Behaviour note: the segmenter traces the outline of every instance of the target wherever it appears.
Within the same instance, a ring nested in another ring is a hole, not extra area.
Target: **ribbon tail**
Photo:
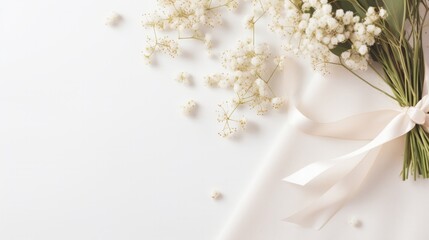
[[[309,190],[308,184],[314,182],[325,186],[330,187],[316,202],[300,212],[291,216],[287,221],[293,222],[301,225],[318,229],[322,228],[326,223],[343,205],[350,196],[357,191],[358,187],[364,180],[381,146],[397,138],[402,136],[414,128],[415,124],[406,113],[400,113],[371,141],[362,147],[350,153],[334,159],[314,163],[304,168],[285,178],[285,181],[300,185]]]
[[[359,154],[346,158],[342,157],[313,163],[305,167],[283,179],[284,181],[298,185],[303,186],[307,186],[313,183],[318,183],[318,185],[328,186],[330,187],[333,185],[350,172],[363,158],[367,154],[366,152]]]
[[[315,180],[322,174],[330,170],[330,169],[338,167],[338,165],[345,164],[352,166],[356,165],[358,163],[353,163],[353,159],[361,155],[369,152],[369,151],[395,139],[405,134],[411,130],[415,125],[408,117],[405,113],[401,113],[391,120],[383,130],[371,141],[367,144],[360,148],[350,153],[337,158],[324,161],[320,161],[309,165],[300,170],[285,178],[284,181],[294,183],[299,185],[304,186],[310,182]],[[345,174],[348,172],[344,172]]]
[[[381,147],[377,147],[369,151],[359,162],[355,168],[327,191],[318,199],[308,206],[285,219],[283,221],[294,223],[304,227],[315,228],[313,229],[320,230],[330,220],[357,191],[364,181],[372,166],[379,152]]]

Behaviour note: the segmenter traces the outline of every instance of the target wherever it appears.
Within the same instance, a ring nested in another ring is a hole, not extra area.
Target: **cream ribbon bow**
[[[356,192],[370,170],[377,156],[381,146],[408,133],[417,125],[422,125],[426,132],[429,132],[429,97],[428,93],[429,85],[429,70],[426,65],[424,86],[422,99],[413,107],[406,107],[399,110],[383,110],[355,115],[336,122],[328,123],[316,123],[296,110],[295,120],[301,130],[312,135],[355,140],[372,140],[362,147],[350,153],[336,158],[312,163],[282,180],[299,185],[308,190],[314,182],[328,189],[318,199],[308,206],[285,219],[285,221],[295,223],[304,227],[320,229],[329,221]]]

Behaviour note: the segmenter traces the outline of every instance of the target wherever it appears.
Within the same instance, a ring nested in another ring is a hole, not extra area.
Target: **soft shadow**
[[[190,50],[181,49],[181,51],[179,57],[184,59],[188,59],[189,60],[194,59],[194,55],[193,52],[189,51]]]
[[[247,122],[246,131],[244,132],[252,134],[256,134],[260,132],[260,127],[259,125],[255,123],[250,121],[251,122]]]

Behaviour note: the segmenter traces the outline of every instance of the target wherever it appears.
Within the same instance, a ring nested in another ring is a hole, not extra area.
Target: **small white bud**
[[[217,200],[221,198],[222,196],[222,195],[218,190],[217,192],[216,190],[211,193],[211,198],[215,200]]]
[[[354,216],[352,217],[348,220],[349,225],[358,228],[356,227],[360,227],[362,224],[362,222]]]
[[[106,21],[106,25],[113,27],[118,25],[122,20],[122,16],[115,12],[113,12],[107,17]]]
[[[362,45],[361,47],[360,45],[358,52],[362,55],[364,55],[368,53],[368,47],[366,45]]]
[[[276,97],[272,99],[271,102],[273,108],[275,109],[279,109],[283,106],[284,102],[284,99],[280,97]]]
[[[194,100],[189,100],[186,104],[182,106],[182,110],[185,115],[190,115],[194,114],[197,104],[196,103]]]
[[[387,16],[387,11],[385,9],[381,8],[379,12],[379,16],[383,19],[385,19]]]

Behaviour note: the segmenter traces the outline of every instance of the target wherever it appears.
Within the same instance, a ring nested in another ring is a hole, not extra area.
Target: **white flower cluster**
[[[245,130],[247,126],[248,123],[246,118],[244,117],[237,119],[233,117],[232,116],[239,105],[227,101],[223,104],[218,105],[221,110],[219,113],[218,118],[218,122],[223,124],[223,128],[222,129],[218,134],[222,137],[228,137],[236,133],[240,130]],[[229,108],[228,107],[232,108],[232,112]]]
[[[267,74],[267,70],[271,56],[270,47],[266,44],[259,44],[254,46],[251,39],[244,41],[239,41],[238,46],[233,50],[227,51],[223,53],[222,58],[223,65],[230,73],[216,74],[206,77],[206,83],[210,86],[215,86],[232,89],[236,95],[231,104],[221,105],[222,111],[219,116],[218,121],[224,123],[224,127],[220,135],[225,136],[232,134],[238,130],[229,125],[230,121],[237,122],[242,125],[240,121],[232,119],[232,115],[238,106],[246,104],[257,111],[257,114],[261,115],[267,112],[270,105],[275,109],[280,108],[284,100],[275,96],[269,84],[275,72],[282,69],[283,65],[284,59],[279,57],[274,59],[275,66],[274,70],[270,73],[268,78],[263,78]],[[230,112],[229,108],[233,109]]]
[[[244,25],[246,29],[253,29],[256,23],[260,19],[265,15],[269,15],[273,19],[273,23],[274,22],[278,21],[283,13],[284,5],[284,1],[286,0],[252,0],[253,9],[252,14],[248,15],[244,20]]]
[[[176,57],[179,53],[179,47],[177,41],[176,41],[165,36],[163,37],[156,37],[153,44],[148,44],[145,49],[144,54],[144,56],[149,64],[150,62],[151,64],[153,55],[157,52],[162,52],[171,56],[172,57]],[[148,40],[148,43],[152,42],[152,39],[148,37],[147,42]]]
[[[256,23],[266,15],[281,16],[284,11],[284,0],[244,0],[251,4],[251,13],[245,20],[245,28],[251,30],[252,38],[245,41],[239,41],[238,46],[232,50],[222,53],[222,64],[228,71],[224,73],[218,73],[205,77],[205,81],[208,86],[231,89],[236,97],[232,100],[219,105],[220,109],[218,120],[224,126],[219,135],[226,137],[240,130],[245,129],[248,124],[246,117],[237,118],[233,115],[241,105],[248,105],[260,115],[264,114],[270,109],[280,109],[284,102],[283,98],[276,97],[270,85],[276,72],[283,69],[284,57],[272,57],[270,49],[268,44],[256,44],[255,39]],[[149,61],[155,53],[160,52],[166,53],[174,57],[178,55],[180,51],[178,40],[191,39],[203,42],[209,55],[214,44],[209,30],[222,24],[221,9],[226,8],[230,10],[236,9],[240,0],[158,0],[161,9],[147,16],[144,25],[153,31],[153,38],[148,39],[148,45],[144,54]],[[183,113],[191,116],[195,114],[197,102],[190,100],[182,106]],[[181,71],[175,79],[180,83],[191,84],[189,74]],[[178,39],[159,36],[160,31],[167,32],[172,30],[177,31]]]
[[[150,38],[148,40],[148,45],[143,53],[148,62],[156,51],[167,53],[173,56],[177,56],[179,52],[178,49],[178,44],[176,40],[165,40],[161,42],[158,38],[157,34],[157,30],[162,31],[174,30],[178,31],[178,39],[193,39],[203,42],[210,54],[213,43],[212,42],[211,36],[204,32],[205,27],[214,27],[222,24],[222,18],[219,9],[223,7],[231,10],[237,8],[238,4],[238,0],[220,0],[216,1],[210,0],[159,0],[158,2],[161,10],[157,11],[152,14],[146,16],[147,20],[142,24],[146,27],[152,28],[154,32],[154,39]]]
[[[345,11],[342,9],[333,9],[333,6],[326,0],[293,0],[285,2],[286,9],[284,19],[277,21],[276,30],[291,29],[293,36],[297,39],[298,45],[295,49],[300,52],[311,56],[317,63],[329,61],[334,51],[339,47],[345,50],[341,56],[341,60],[350,68],[354,70],[359,69],[363,70],[367,68],[367,62],[369,58],[369,48],[375,44],[377,36],[381,33],[381,28],[376,26],[378,21],[387,16],[386,11],[381,8],[377,11],[374,7],[370,7],[366,13],[366,17],[362,19],[358,15],[351,11]],[[294,46],[289,46],[290,49],[294,49]]]
[[[366,16],[363,22],[357,22],[353,27],[353,31],[350,38],[352,45],[351,49],[346,51],[341,54],[342,59],[349,68],[354,69],[366,70],[368,62],[369,56],[369,48],[374,45],[376,41],[376,37],[379,36],[382,30],[376,24],[379,20],[387,17],[386,10],[381,8],[377,13],[374,7],[369,7],[366,13]]]

